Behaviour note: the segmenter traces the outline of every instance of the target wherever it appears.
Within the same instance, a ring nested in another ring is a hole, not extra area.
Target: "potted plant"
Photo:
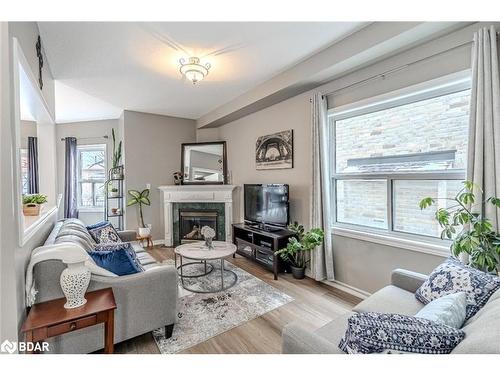
[[[436,203],[437,199],[452,201],[452,205],[447,208],[438,208],[435,214],[435,218],[443,229],[441,233],[441,238],[452,240],[451,249],[453,255],[457,257],[466,254],[469,256],[469,264],[474,267],[489,272],[495,272],[500,274],[500,235],[494,231],[491,222],[480,214],[476,212],[476,208],[488,205],[492,205],[500,209],[500,199],[496,197],[490,197],[477,203],[474,191],[481,191],[480,187],[469,181],[463,181],[464,187],[458,192],[454,198],[427,197],[421,200],[420,207],[422,210],[427,208]]]
[[[119,192],[118,188],[114,187],[110,185],[109,192],[109,197],[117,197],[119,196]]]
[[[123,179],[123,168],[120,164],[122,156],[122,141],[119,142],[118,147],[116,147],[116,138],[114,128],[112,130],[113,149],[112,160],[112,165],[111,178],[116,179]]]
[[[275,254],[280,256],[283,260],[289,264],[291,268],[293,277],[297,279],[303,279],[305,276],[305,269],[308,262],[310,261],[309,252],[313,250],[323,242],[324,232],[319,228],[314,228],[307,232],[305,232],[303,225],[299,225],[297,222],[287,227],[294,233],[294,237],[290,237],[286,247],[275,252]]]
[[[150,189],[145,189],[141,192],[134,190],[128,190],[128,194],[132,197],[127,201],[127,206],[139,205],[140,223],[141,227],[138,228],[138,233],[140,237],[149,237],[151,229],[151,225],[145,225],[143,215],[142,205],[150,206],[151,203],[149,197]]]
[[[42,194],[27,194],[23,196],[23,212],[24,216],[39,216],[40,212],[41,205],[47,202],[47,196]]]

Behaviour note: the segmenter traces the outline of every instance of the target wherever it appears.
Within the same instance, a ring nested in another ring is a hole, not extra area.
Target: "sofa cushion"
[[[466,322],[462,329],[466,334],[466,338],[453,350],[453,354],[500,354],[500,290],[495,293],[481,310],[472,318]]]
[[[338,317],[332,321],[314,331],[315,334],[323,338],[332,343],[336,346],[336,353],[332,354],[345,354],[338,346],[340,342],[346,331],[348,324],[348,319],[354,314],[350,312]]]
[[[463,325],[465,321],[466,311],[466,306],[467,304],[465,291],[457,293],[446,295],[435,300],[424,306],[414,317],[424,318],[441,324],[445,324],[454,328],[460,329]]]
[[[405,290],[392,285],[389,285],[376,292],[353,308],[353,311],[358,312],[369,312],[392,313],[396,313],[406,315],[414,315],[421,310],[424,305],[415,299],[414,294]]]
[[[56,238],[54,242],[55,244],[66,243],[71,243],[76,244],[80,246],[85,250],[88,252],[93,250],[94,246],[80,236],[76,234],[67,234],[56,237]]]
[[[131,255],[130,252],[124,249],[118,249],[120,250],[108,251],[98,251],[90,252],[89,254],[98,266],[103,268],[119,276],[134,274],[142,271],[138,266],[138,265]]]
[[[463,331],[441,324],[436,323],[426,319],[397,314],[387,314],[369,312],[355,314],[348,319],[348,325],[345,335],[340,342],[339,347],[348,354],[390,353],[398,353],[403,352],[421,354],[448,354],[462,341],[465,335]]]
[[[421,302],[426,304],[442,296],[463,291],[467,296],[467,308],[466,319],[473,317],[487,302],[493,293],[500,288],[500,277],[481,271],[463,264],[457,259],[450,257],[432,271],[429,277],[415,293],[416,298]]]
[[[113,226],[109,221],[105,221],[89,226],[87,228],[90,234],[97,243],[118,243],[122,242],[117,232]]]

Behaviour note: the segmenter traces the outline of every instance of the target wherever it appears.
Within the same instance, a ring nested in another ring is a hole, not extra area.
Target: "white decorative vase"
[[[87,301],[84,296],[90,282],[91,274],[90,270],[85,266],[85,262],[79,262],[77,263],[68,263],[67,268],[63,270],[60,276],[60,284],[67,301],[64,306],[65,308],[70,309],[79,307],[84,305]]]
[[[151,230],[152,229],[148,227],[146,228],[138,228],[138,233],[140,237],[148,237],[150,234]]]

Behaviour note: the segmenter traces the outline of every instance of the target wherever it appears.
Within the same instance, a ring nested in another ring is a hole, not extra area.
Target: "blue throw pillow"
[[[144,270],[137,257],[136,253],[133,248],[132,244],[128,242],[123,242],[119,243],[111,243],[97,244],[93,249],[93,251],[98,252],[107,252],[119,250],[123,250],[127,251],[129,255],[132,260],[141,271],[145,271]]]
[[[466,313],[466,292],[460,292],[447,295],[444,296],[432,301],[426,305],[416,314],[413,316],[420,318],[424,318],[438,323],[443,324],[459,329],[462,327],[465,321]]]
[[[87,229],[94,240],[99,244],[104,243],[120,243],[122,242],[117,232],[113,226],[109,221],[103,221],[86,227]]]
[[[97,265],[119,276],[129,275],[141,272],[141,270],[136,263],[132,258],[129,252],[124,249],[120,249],[112,251],[100,251],[88,252]]]
[[[467,301],[466,314],[466,321],[473,316],[486,304],[491,295],[500,288],[500,277],[482,271],[463,264],[457,259],[450,257],[432,271],[429,277],[415,293],[415,297],[425,305],[432,301],[443,296],[459,292],[465,292]]]
[[[426,319],[396,314],[390,314],[370,312],[354,314],[348,320],[348,327],[344,336],[340,341],[339,348],[345,352],[351,354],[391,353],[442,354],[449,354],[465,337],[465,332],[446,325],[436,323]]]

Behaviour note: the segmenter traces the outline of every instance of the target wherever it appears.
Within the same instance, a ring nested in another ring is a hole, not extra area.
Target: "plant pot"
[[[24,216],[39,216],[40,212],[41,205],[36,203],[28,203],[23,205],[23,212]]]
[[[290,266],[292,274],[295,279],[304,279],[305,277],[305,267],[300,267]]]
[[[139,237],[148,237],[150,235],[151,229],[151,228],[146,227],[148,228],[138,228],[138,233]]]
[[[122,173],[112,173],[111,176],[112,179],[116,180],[120,180],[124,179],[124,174]]]
[[[109,193],[109,197],[117,197],[119,196],[119,192],[117,191],[110,191]]]

